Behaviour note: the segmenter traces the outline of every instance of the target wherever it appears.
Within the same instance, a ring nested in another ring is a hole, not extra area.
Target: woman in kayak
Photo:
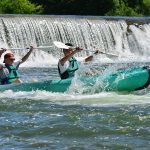
[[[77,72],[78,68],[79,70],[80,62],[78,62],[74,56],[74,54],[75,54],[82,51],[84,49],[78,48],[80,47],[72,48],[74,46],[70,43],[66,43],[65,45],[66,45],[70,48],[66,49],[63,49],[64,57],[60,59],[58,63],[58,68],[59,74],[61,78],[62,79],[66,79],[74,76],[76,70]],[[90,61],[91,61],[93,57],[92,55],[84,59],[85,62]],[[95,54],[99,53],[98,49],[94,54]]]
[[[22,81],[20,79],[19,72],[18,74],[18,69],[20,65],[21,64],[25,62],[28,58],[33,50],[33,48],[34,47],[30,46],[30,50],[29,51],[21,60],[17,61],[15,61],[15,58],[13,54],[11,53],[10,52],[5,54],[4,57],[4,61],[3,63],[5,64],[0,64],[0,83],[1,85],[15,83],[21,83]],[[3,53],[2,50],[5,51],[6,51],[6,49],[2,49],[1,52],[2,53]]]

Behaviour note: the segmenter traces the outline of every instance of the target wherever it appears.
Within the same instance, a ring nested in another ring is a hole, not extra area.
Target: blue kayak
[[[82,83],[82,86],[87,88],[86,89],[85,92],[88,92],[88,88],[89,89],[93,87],[98,89],[94,90],[97,92],[106,91],[131,91],[140,90],[148,87],[150,83],[150,71],[148,67],[133,67],[135,68],[122,69],[118,70],[118,71],[107,74],[101,74],[93,76],[86,76],[78,78],[79,83]],[[66,92],[73,84],[74,78],[68,78],[70,79],[58,80],[50,80],[41,82],[23,83],[13,84],[5,85],[1,85],[0,87],[0,91],[10,90],[15,91],[30,91],[43,90],[53,92]]]

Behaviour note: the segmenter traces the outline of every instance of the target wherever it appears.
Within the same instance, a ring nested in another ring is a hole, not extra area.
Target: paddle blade
[[[52,43],[58,48],[69,49],[70,47],[61,42],[55,41]]]

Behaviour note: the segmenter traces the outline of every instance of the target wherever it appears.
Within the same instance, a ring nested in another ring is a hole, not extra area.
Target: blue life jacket
[[[73,57],[69,59],[69,66],[65,72],[61,73],[60,71],[59,64],[58,67],[59,74],[61,78],[62,79],[66,79],[74,76],[75,72],[75,71],[79,69],[79,62]]]
[[[4,69],[7,69],[8,74],[5,73],[5,77],[1,79],[1,83],[2,85],[7,84],[11,84],[15,79],[19,78],[19,74],[17,69],[16,66],[12,65],[5,65],[7,66],[3,67],[4,71],[3,69],[4,73],[6,70]]]

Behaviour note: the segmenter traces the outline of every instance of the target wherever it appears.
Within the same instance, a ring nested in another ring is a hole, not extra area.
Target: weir
[[[91,50],[99,49],[102,51],[122,55],[126,55],[131,54],[137,56],[145,56],[150,55],[150,50],[149,46],[150,40],[150,18],[133,18],[101,17],[79,16],[55,16],[49,15],[45,16],[39,15],[0,15],[0,41],[1,47],[16,48],[25,48],[21,50],[11,50],[15,53],[20,55],[28,50],[24,49],[30,45],[39,46],[53,46],[53,41],[60,41],[65,43],[68,42],[72,43],[76,46]],[[60,50],[54,46],[49,50],[51,54],[55,57],[59,58],[62,54]],[[84,56],[88,55],[88,51],[78,54],[78,56]],[[43,54],[38,50],[38,54],[45,56],[45,54]]]

